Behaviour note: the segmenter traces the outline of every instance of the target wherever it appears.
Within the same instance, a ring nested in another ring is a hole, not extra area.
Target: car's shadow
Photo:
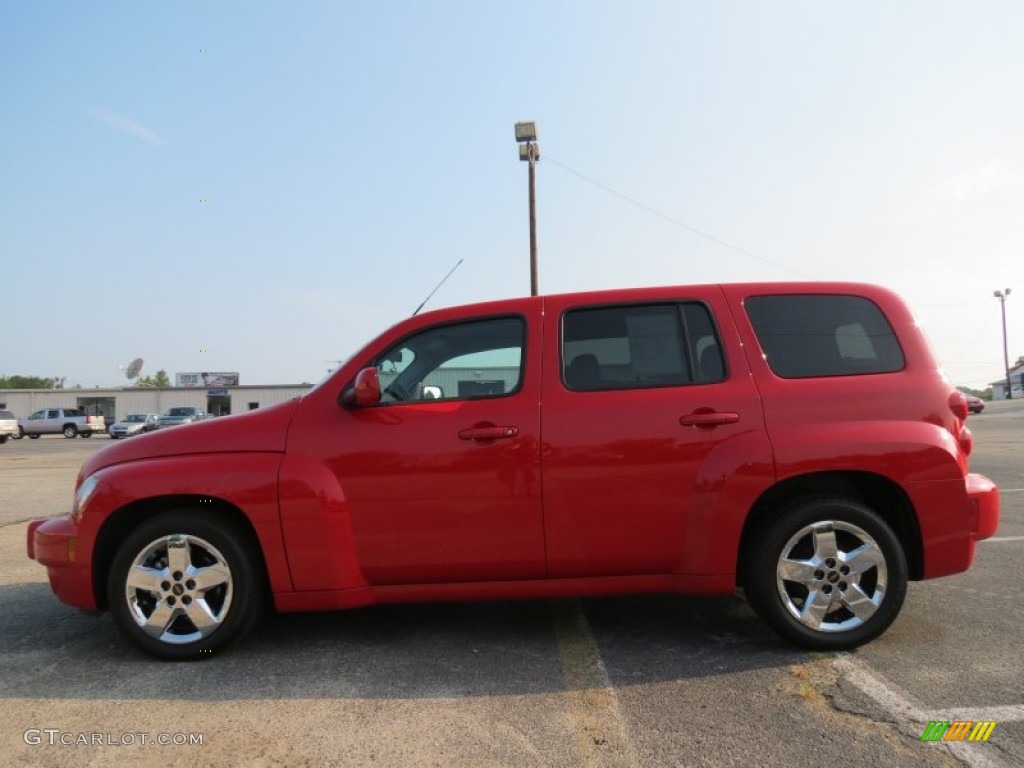
[[[557,619],[582,611],[609,675],[618,686],[718,676],[753,669],[781,667],[808,660],[809,655],[777,639],[737,597],[641,596],[565,601],[520,601],[379,606],[338,613],[273,615],[245,640],[221,654],[195,662],[159,662],[135,650],[120,637],[109,617],[83,615],[56,602],[45,583],[0,586],[0,614],[6,618],[0,630],[0,696],[7,698],[243,700],[261,698],[404,698],[512,695],[565,691],[562,651],[566,633],[581,634],[580,623]]]

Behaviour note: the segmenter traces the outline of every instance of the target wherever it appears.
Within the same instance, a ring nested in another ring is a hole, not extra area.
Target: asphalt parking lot
[[[1024,764],[1024,673],[1020,664],[1023,611],[1017,587],[1024,579],[1024,403],[998,403],[970,421],[976,441],[971,467],[994,478],[1003,490],[1003,522],[994,539],[979,545],[975,568],[963,575],[911,585],[901,617],[882,638],[852,654],[812,654],[793,649],[766,629],[740,599],[668,597],[376,607],[347,613],[276,616],[238,648],[199,663],[156,663],[122,643],[108,617],[85,616],[57,602],[46,583],[44,569],[25,558],[25,520],[67,509],[75,475],[84,457],[108,444],[107,438],[8,441],[0,450],[0,695],[5,703],[0,735],[5,764],[76,766],[130,762],[137,765],[567,766],[934,765],[1007,766]],[[995,720],[995,729],[985,743],[938,744],[919,741],[929,720]]]

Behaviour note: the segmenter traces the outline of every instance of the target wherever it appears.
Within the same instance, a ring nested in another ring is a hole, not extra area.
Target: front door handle
[[[698,411],[684,416],[679,419],[682,426],[690,426],[703,429],[709,429],[721,425],[736,423],[739,419],[739,414],[734,412],[720,412],[707,409],[699,409]]]
[[[461,430],[458,434],[459,438],[465,440],[491,440],[512,438],[518,436],[518,428],[514,426],[495,426],[480,426]]]

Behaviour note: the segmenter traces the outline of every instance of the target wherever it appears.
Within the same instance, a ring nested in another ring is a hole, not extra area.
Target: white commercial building
[[[92,389],[0,390],[0,407],[12,411],[18,418],[25,418],[36,411],[47,408],[77,408],[89,415],[105,416],[108,425],[130,413],[162,413],[174,406],[188,406],[199,407],[214,415],[225,415],[247,411],[289,400],[309,392],[312,384],[294,385],[155,388],[151,387],[97,388]]]

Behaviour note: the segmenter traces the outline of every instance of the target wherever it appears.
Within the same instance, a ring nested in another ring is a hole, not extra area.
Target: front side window
[[[564,384],[569,390],[582,391],[645,388],[708,383],[723,380],[725,371],[720,347],[707,307],[697,303],[681,304],[633,305],[573,310],[564,315],[562,334],[562,371]]]
[[[522,378],[525,324],[519,317],[505,317],[434,327],[407,338],[383,354],[374,362],[379,374],[382,392],[381,403],[416,402],[444,399],[470,399],[508,395],[518,390]]]
[[[767,362],[774,373],[783,378],[799,378],[887,373],[903,370],[904,357],[893,329],[877,305],[864,297],[845,295],[804,295],[753,296],[745,301],[745,306]]]

